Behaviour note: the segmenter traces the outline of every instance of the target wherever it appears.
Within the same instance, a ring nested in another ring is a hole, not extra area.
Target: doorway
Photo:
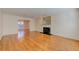
[[[29,22],[31,21],[27,20],[18,20],[18,38],[22,38],[29,35],[30,31],[29,26],[30,25]]]

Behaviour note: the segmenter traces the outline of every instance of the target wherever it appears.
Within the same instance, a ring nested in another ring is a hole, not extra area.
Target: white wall
[[[0,10],[0,39],[2,35],[2,26],[3,28],[2,23],[3,23],[2,18],[3,17],[2,14],[2,10]]]
[[[5,14],[4,12],[3,17],[3,35],[14,34],[18,33],[17,32],[17,24],[19,17],[14,15],[9,14]]]
[[[52,34],[62,36],[67,38],[78,39],[79,39],[78,32],[79,34],[78,27],[77,19],[78,21],[76,11],[77,10],[71,9],[68,10],[63,12],[62,13],[55,16],[54,19],[52,17],[52,22],[51,23],[52,27],[51,32]]]
[[[77,35],[79,38],[79,8],[77,11],[77,20],[78,18],[77,23]]]
[[[20,18],[20,16],[17,16],[10,14],[3,13],[3,30],[2,35],[15,34],[18,32],[18,26],[17,28],[18,21]],[[30,31],[35,31],[35,20],[34,20],[30,18],[26,18],[26,20],[30,20]]]
[[[76,15],[76,11],[73,9],[68,9],[70,10],[66,10],[62,12],[61,13],[56,15],[54,18],[52,16],[51,26],[52,30],[51,28],[51,33],[55,35],[63,36],[63,37],[75,39],[79,39],[79,35],[78,37],[79,33],[79,29],[78,31],[79,27],[79,21],[78,23],[79,20],[77,19],[75,18],[77,18]],[[3,35],[12,34],[18,33],[17,32],[17,20],[21,17],[9,14],[5,14],[4,12],[3,17],[1,12],[0,14],[0,26],[1,27],[2,19],[3,21],[3,25],[2,23],[3,26]],[[30,31],[37,31],[42,32],[42,25],[41,27],[42,23],[42,19],[43,18],[39,17],[35,19],[31,19],[30,17],[30,22],[31,20],[30,25]],[[0,31],[1,33],[2,29],[0,27]],[[2,16],[3,18],[4,19],[1,18]]]
[[[35,31],[42,32],[43,32],[42,24],[42,20],[43,21],[41,16],[39,17],[34,18],[35,20]]]
[[[51,34],[57,35],[60,36],[67,38],[69,38],[79,40],[79,17],[78,19],[79,15],[78,17],[79,13],[77,16],[77,11],[74,9],[63,9],[62,11],[54,16],[52,16],[51,23]],[[42,29],[42,17],[38,17],[36,18],[35,19],[35,30],[40,32],[44,31]]]
[[[35,23],[36,23],[35,19],[31,19],[30,17],[30,31],[36,31],[35,27]]]

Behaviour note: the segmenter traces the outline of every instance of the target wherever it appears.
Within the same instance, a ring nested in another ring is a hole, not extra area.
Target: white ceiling
[[[63,9],[65,8],[4,8],[1,10],[5,13],[8,13],[13,14],[19,16],[29,17],[40,16],[52,16],[57,14],[64,10],[67,10],[67,8]]]

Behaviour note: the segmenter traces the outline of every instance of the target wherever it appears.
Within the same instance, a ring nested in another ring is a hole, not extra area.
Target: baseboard
[[[70,38],[58,35],[52,34],[48,34],[51,35],[52,35],[60,37],[66,39],[74,40],[79,41],[79,39]],[[42,33],[43,35],[43,32],[39,32]],[[46,35],[48,35],[47,33]]]
[[[65,39],[74,40],[79,41],[79,39],[70,38],[63,36],[52,34],[55,36],[57,36]]]

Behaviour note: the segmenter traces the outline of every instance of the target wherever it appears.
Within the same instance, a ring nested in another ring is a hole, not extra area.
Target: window
[[[18,28],[19,30],[24,29],[24,22],[22,21],[18,21]]]

